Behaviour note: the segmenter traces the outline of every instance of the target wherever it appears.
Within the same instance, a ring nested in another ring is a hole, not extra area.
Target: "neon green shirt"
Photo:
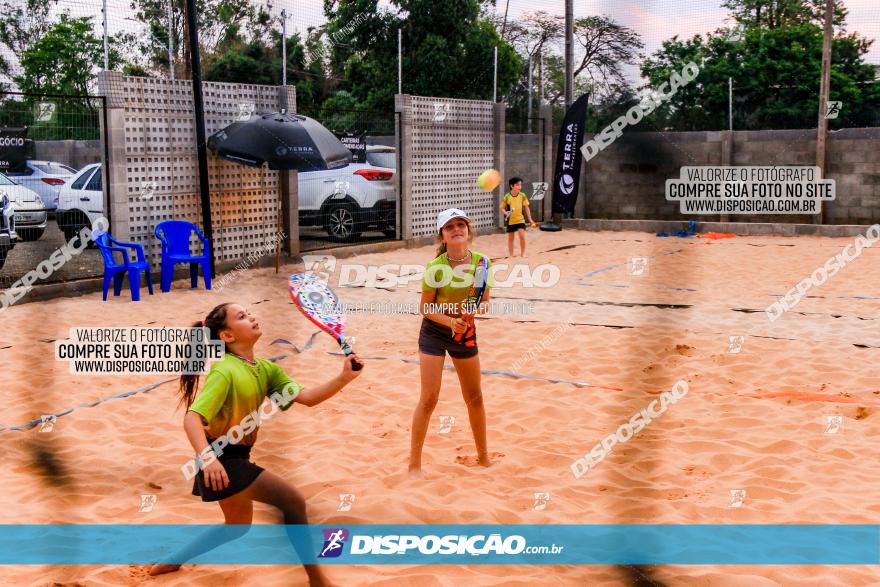
[[[277,392],[283,396],[285,386],[292,384],[287,396],[291,399],[279,407],[283,410],[288,409],[303,387],[287,375],[281,367],[271,361],[257,358],[257,365],[253,366],[227,353],[222,359],[212,365],[202,388],[189,410],[201,415],[207,437],[215,439],[224,434],[233,426],[237,425],[249,414],[255,412],[266,398]],[[256,429],[237,444],[252,445],[256,440]]]
[[[467,300],[473,280],[473,276],[477,265],[484,256],[480,253],[471,250],[471,264],[466,268],[458,268],[459,273],[466,272],[470,277],[471,284],[463,277],[458,277],[452,273],[452,268],[445,252],[428,263],[422,281],[422,292],[436,291],[435,304],[461,303]],[[494,286],[491,261],[487,258],[489,271],[486,285],[487,289]]]

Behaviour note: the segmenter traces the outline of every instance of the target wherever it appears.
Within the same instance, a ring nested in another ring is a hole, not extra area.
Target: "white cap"
[[[447,223],[456,218],[462,218],[469,219],[465,212],[459,209],[453,208],[445,210],[438,215],[437,226],[439,232]]]

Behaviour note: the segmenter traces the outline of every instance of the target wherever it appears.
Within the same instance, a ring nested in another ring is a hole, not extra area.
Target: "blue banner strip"
[[[763,565],[836,564],[880,564],[880,525],[396,525],[296,526],[274,525],[0,525],[0,564],[143,564],[158,563],[237,564],[298,564],[302,561],[320,564],[665,564],[702,565],[753,564]]]

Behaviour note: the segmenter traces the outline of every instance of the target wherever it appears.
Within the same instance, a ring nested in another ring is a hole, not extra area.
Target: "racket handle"
[[[456,333],[453,338],[457,342],[461,341],[465,335],[469,332],[474,319],[474,315],[464,315],[463,317],[468,324],[468,328],[465,332],[461,333]]]
[[[340,346],[345,356],[347,361],[354,352],[349,343],[348,340],[344,338],[340,340]],[[363,368],[362,364],[352,361],[351,365],[353,371],[359,371]]]
[[[353,371],[360,371],[364,366],[360,363],[359,363],[352,359],[351,362],[351,366]],[[353,354],[353,350],[348,346],[344,351],[346,360],[349,360],[352,354]]]

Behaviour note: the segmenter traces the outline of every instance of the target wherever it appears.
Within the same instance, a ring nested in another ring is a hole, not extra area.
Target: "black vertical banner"
[[[575,101],[566,113],[559,135],[557,149],[553,187],[552,213],[573,213],[579,189],[579,182],[582,159],[581,148],[584,136],[589,94],[584,94]]]

